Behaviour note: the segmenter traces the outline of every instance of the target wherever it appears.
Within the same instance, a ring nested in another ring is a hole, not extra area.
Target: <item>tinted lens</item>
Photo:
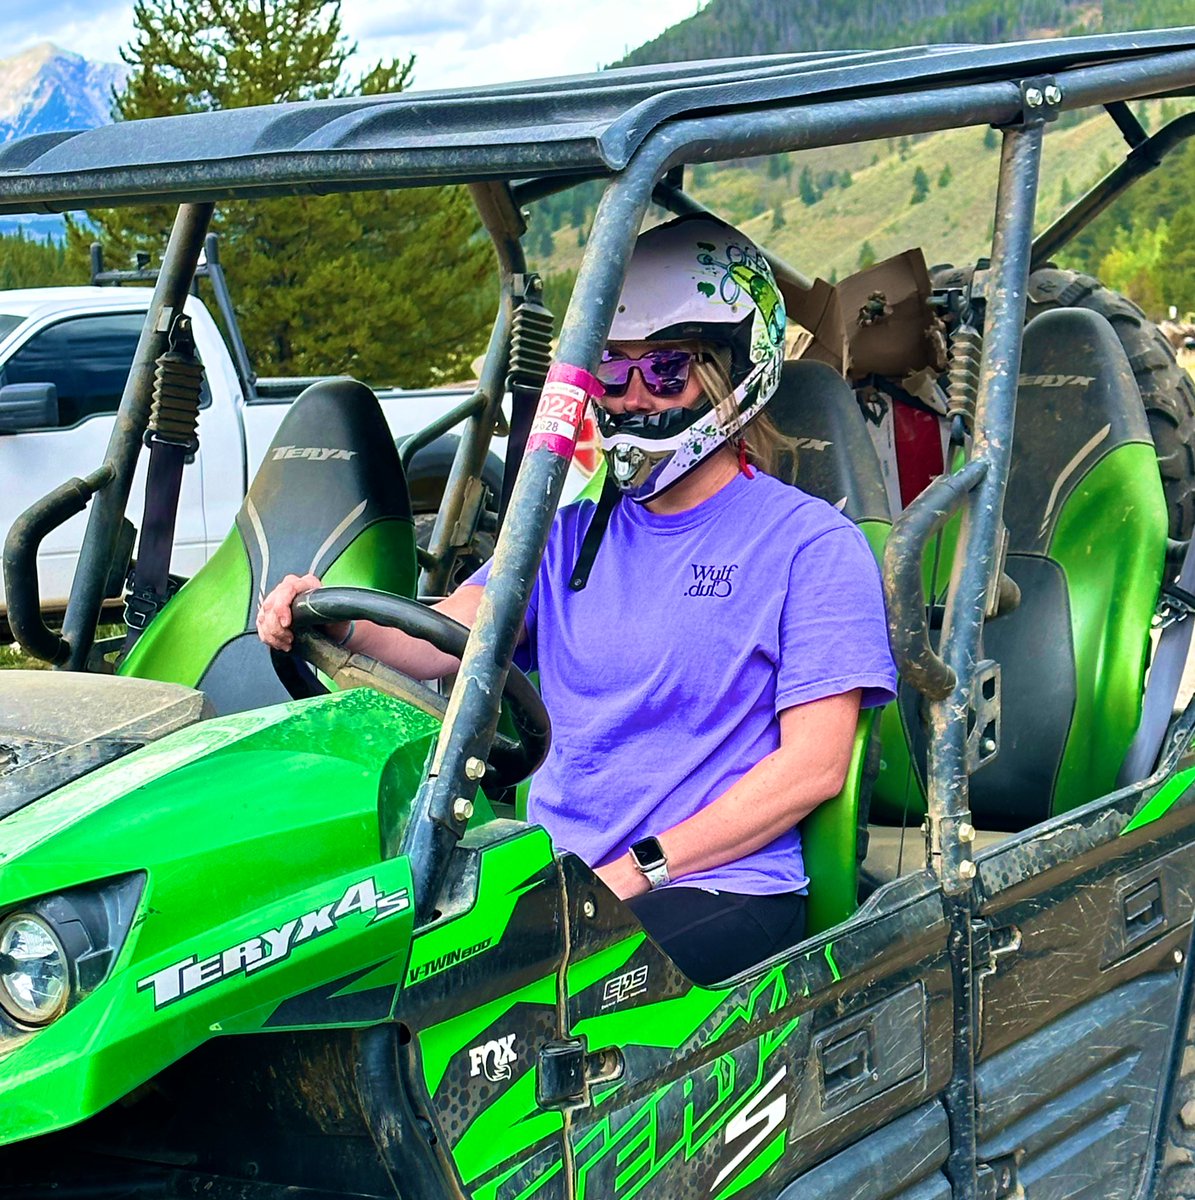
[[[689,372],[694,356],[690,351],[673,349],[651,351],[637,359],[626,358],[607,348],[596,372],[608,395],[619,396],[625,394],[632,369],[638,369],[649,392],[656,397],[668,397],[680,394],[688,383]]]

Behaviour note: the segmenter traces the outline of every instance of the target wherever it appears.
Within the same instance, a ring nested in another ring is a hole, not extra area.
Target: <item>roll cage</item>
[[[993,125],[1003,136],[987,299],[988,313],[970,459],[960,472],[937,480],[896,520],[886,573],[898,665],[927,699],[930,725],[927,777],[930,864],[942,883],[948,914],[957,1010],[973,1005],[971,890],[975,877],[968,781],[976,763],[967,728],[983,626],[999,570],[1001,518],[1008,473],[1028,273],[1195,130],[1195,113],[1180,117],[1149,137],[1126,106],[1134,99],[1195,94],[1195,28],[989,47],[944,46],[865,53],[797,54],[626,70],[464,91],[332,100],[157,119],[26,139],[0,149],[0,214],[154,202],[180,205],[104,464],[78,486],[95,498],[59,650],[65,669],[86,670],[149,409],[155,361],[165,348],[165,328],[189,286],[216,201],[290,194],[466,183],[498,255],[499,309],[429,552],[443,561],[466,488],[484,456],[504,392],[517,290],[525,273],[523,203],[590,179],[605,184],[548,379],[583,380],[596,366],[636,235],[652,201],[678,213],[701,208],[683,189],[684,165],[922,133],[963,125]],[[523,458],[502,536],[427,778],[419,791],[402,851],[411,858],[417,914],[429,914],[467,821],[473,762],[485,759],[499,720],[499,698],[567,468],[569,448],[542,438]],[[1032,227],[1045,124],[1064,110],[1103,105],[1128,141],[1127,159],[1035,240]],[[932,647],[918,573],[895,569],[917,563],[928,540],[955,513],[961,513],[959,544],[940,640]],[[951,1087],[952,1158],[974,1162],[974,1021],[959,1019]],[[806,283],[797,269],[775,262],[784,289]],[[435,566],[424,580],[434,589],[447,575]],[[1146,792],[1146,780],[1123,794]]]

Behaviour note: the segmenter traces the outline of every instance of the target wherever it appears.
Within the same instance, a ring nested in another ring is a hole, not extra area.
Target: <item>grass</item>
[[[0,646],[0,670],[9,669],[22,669],[45,670],[51,669],[48,664],[25,653],[16,643]],[[119,636],[123,633],[125,627],[121,624],[106,624],[99,627],[97,633],[97,640]]]

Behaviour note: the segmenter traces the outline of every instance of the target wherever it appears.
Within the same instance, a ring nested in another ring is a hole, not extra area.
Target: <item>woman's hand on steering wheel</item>
[[[293,618],[293,604],[298,595],[322,587],[321,579],[310,573],[303,576],[287,574],[264,599],[259,608],[256,619],[256,626],[260,639],[272,649],[287,653],[293,649],[294,641]],[[330,641],[341,642],[348,633],[349,623],[345,621],[331,622],[322,629]]]
[[[342,640],[353,619],[396,630],[456,660],[462,656],[470,630],[450,616],[410,599],[369,589],[350,587],[319,588],[315,576],[288,576],[274,588],[262,604],[257,623],[260,639],[272,648],[275,668],[290,694],[298,698],[325,690],[312,672],[298,676],[288,664],[301,657],[343,687],[368,685],[442,718],[447,701],[418,680],[368,654],[337,645],[336,632]],[[503,787],[527,777],[544,760],[550,741],[550,721],[537,690],[516,666],[510,666],[502,692],[517,733],[516,740],[497,733],[488,756],[493,780]]]

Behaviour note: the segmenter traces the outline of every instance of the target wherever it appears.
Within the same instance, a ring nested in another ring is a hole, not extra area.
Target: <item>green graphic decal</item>
[[[768,1053],[757,1043],[754,1070],[731,1053],[721,1055],[695,1075],[655,1090],[628,1117],[610,1110],[576,1142],[577,1200],[633,1200],[673,1162],[688,1163],[721,1133],[725,1147],[712,1186],[720,1196],[729,1196],[759,1176],[783,1151],[787,1135],[785,1120],[787,1112],[786,1065],[767,1074]]]
[[[559,1112],[541,1110],[535,1101],[536,1071],[528,1071],[518,1079],[472,1122],[452,1152],[463,1180],[470,1181],[493,1169],[524,1147],[531,1148],[545,1138],[558,1134],[563,1126],[563,1116]],[[555,1164],[546,1175],[535,1182],[535,1189],[543,1185],[548,1176],[559,1171],[559,1164]],[[532,1195],[534,1188],[522,1194]],[[477,1191],[475,1195],[484,1195],[484,1191]]]
[[[418,936],[413,944],[406,982],[410,986],[420,983],[459,962],[485,952],[500,941],[520,896],[546,883],[549,877],[544,871],[552,862],[550,841],[542,828],[533,827],[523,835],[487,849],[481,860],[478,896],[485,896],[485,904],[477,904],[461,917],[437,926]]]
[[[841,980],[841,975],[834,959],[832,949],[833,943],[828,942],[824,949],[824,954],[826,961],[830,968],[834,981],[837,982]]]
[[[1163,785],[1134,815],[1121,831],[1122,836],[1153,822],[1164,815],[1195,781],[1195,769],[1179,773]]]
[[[426,1030],[420,1036],[424,1073],[429,1093],[434,1093],[439,1086],[451,1057],[475,1041],[477,1036],[517,1004],[526,1003],[554,1005],[556,994],[556,977],[549,976]]]

